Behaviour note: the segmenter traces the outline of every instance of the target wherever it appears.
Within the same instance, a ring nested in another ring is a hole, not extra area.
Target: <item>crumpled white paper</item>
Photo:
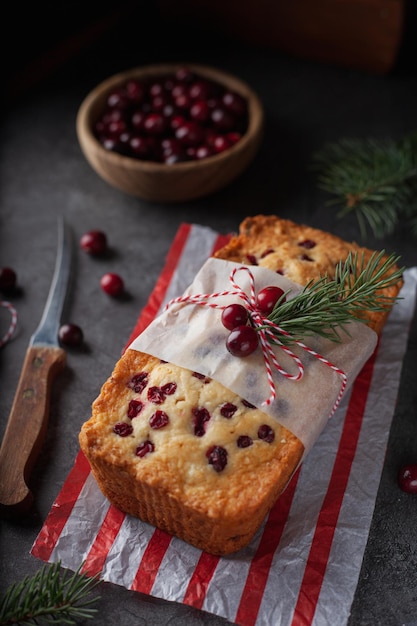
[[[221,310],[205,305],[173,302],[153,321],[143,333],[132,342],[130,348],[149,354],[193,371],[197,371],[216,380],[277,420],[298,437],[304,445],[306,454],[312,447],[326,424],[339,395],[343,380],[339,373],[299,346],[290,347],[304,364],[304,374],[300,380],[291,380],[273,368],[276,396],[269,406],[265,404],[271,393],[265,367],[264,357],[260,348],[247,357],[237,358],[229,353],[225,345],[228,332],[221,323]],[[345,373],[347,377],[347,390],[376,347],[377,334],[363,323],[354,321],[345,327],[348,332],[340,332],[341,343],[336,342],[314,335],[303,340],[306,345]],[[230,279],[233,270],[243,267],[239,264],[210,257],[202,267],[189,287],[185,290],[184,295],[213,294],[233,290]],[[251,265],[250,270],[254,278],[256,291],[270,285],[280,286],[285,292],[289,291],[288,299],[298,294],[301,288],[291,281],[268,269]],[[298,369],[293,359],[278,347],[274,345],[273,350],[282,368],[290,374],[297,374]],[[235,281],[246,294],[250,295],[250,277],[246,271],[238,271],[235,275]],[[224,306],[234,302],[243,302],[238,295],[223,295],[207,301]]]

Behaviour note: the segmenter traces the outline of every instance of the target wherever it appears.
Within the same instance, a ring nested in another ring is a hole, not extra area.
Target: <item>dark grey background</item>
[[[139,3],[138,10],[124,19],[112,18],[113,27],[94,39],[73,38],[74,47],[56,48],[62,39],[76,30],[78,9],[86,22],[96,17],[72,2],[66,13],[52,14],[52,27],[46,24],[47,12],[31,11],[24,23],[14,20],[10,24],[15,34],[6,64],[5,82],[10,84],[1,121],[0,266],[9,265],[17,271],[20,291],[11,298],[19,313],[18,331],[13,341],[0,351],[0,434],[4,431],[28,341],[39,320],[49,288],[55,258],[57,215],[64,215],[73,227],[75,238],[75,272],[67,318],[84,329],[86,349],[68,352],[68,366],[54,386],[49,427],[46,441],[30,481],[36,500],[36,509],[19,522],[1,521],[0,548],[0,592],[4,591],[9,584],[35,572],[42,565],[28,553],[53,502],[63,484],[78,451],[78,434],[81,424],[89,416],[90,406],[119,356],[163,266],[171,242],[181,221],[207,224],[221,232],[235,231],[246,214],[273,213],[331,231],[348,239],[360,239],[355,219],[338,220],[335,209],[325,205],[328,197],[318,189],[310,167],[313,153],[326,142],[348,137],[401,138],[417,127],[417,90],[414,57],[405,46],[392,73],[381,77],[358,70],[289,57],[276,50],[260,49],[207,32],[201,32],[164,21],[158,12]],[[255,88],[265,107],[267,132],[258,155],[245,174],[224,190],[208,198],[176,205],[152,204],[127,196],[105,184],[83,158],[75,134],[75,119],[80,102],[93,86],[109,75],[129,67],[162,61],[210,63],[235,74]],[[400,464],[417,461],[417,416],[416,409],[417,321],[413,324],[375,512],[349,626],[397,626],[417,619],[417,499],[400,491],[395,478]],[[110,625],[222,624],[225,620],[179,605],[159,601],[107,584],[101,584],[97,622]],[[380,242],[369,237],[365,244],[401,253],[404,265],[417,266],[416,242],[403,226],[393,236]],[[111,248],[111,258],[93,260],[78,249],[77,242],[85,231],[98,228],[107,232]],[[109,269],[123,276],[129,296],[122,301],[111,300],[99,289],[99,277]],[[45,51],[46,57],[25,74],[28,60],[36,60]]]

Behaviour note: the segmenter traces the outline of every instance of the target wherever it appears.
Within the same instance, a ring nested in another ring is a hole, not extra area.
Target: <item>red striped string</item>
[[[12,337],[15,331],[17,323],[17,311],[10,302],[4,301],[0,301],[0,306],[4,307],[4,308],[8,309],[11,315],[11,319],[9,327],[5,334],[0,339],[0,348],[8,342]]]
[[[304,373],[304,367],[302,362],[292,350],[277,338],[277,333],[290,338],[297,345],[341,376],[342,382],[340,390],[331,412],[330,417],[334,414],[346,389],[347,379],[345,372],[302,342],[293,338],[289,333],[263,315],[257,306],[254,276],[249,268],[245,266],[233,268],[229,278],[233,289],[220,291],[212,293],[201,293],[180,296],[172,299],[165,306],[164,311],[177,304],[191,304],[205,306],[216,309],[225,309],[227,305],[223,305],[210,301],[227,296],[237,296],[243,300],[248,310],[252,322],[259,334],[266,372],[270,390],[270,396],[261,404],[270,405],[276,397],[276,389],[273,377],[273,368],[288,379],[296,381],[301,379]],[[297,374],[291,374],[280,365],[273,350],[272,345],[278,345],[293,361],[297,365]],[[240,271],[244,271],[249,275],[250,296],[235,282],[235,275]]]

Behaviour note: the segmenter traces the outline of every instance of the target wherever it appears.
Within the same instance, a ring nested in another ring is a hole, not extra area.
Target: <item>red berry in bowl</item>
[[[234,92],[227,91],[223,94],[222,101],[224,106],[234,114],[238,116],[244,116],[247,112],[247,106],[246,102],[243,97],[238,94]]]
[[[246,325],[248,318],[248,312],[246,308],[240,304],[234,303],[224,308],[221,315],[221,320],[224,327],[229,330],[233,330],[238,326]]]
[[[260,312],[266,317],[271,313],[277,303],[284,295],[284,291],[280,287],[272,286],[268,286],[261,290],[260,291],[257,296],[257,306]]]
[[[185,122],[178,127],[175,133],[176,138],[183,144],[186,146],[197,146],[202,142],[204,138],[204,134],[201,126],[194,121]]]
[[[0,290],[5,292],[13,290],[15,288],[17,281],[17,277],[16,273],[12,268],[8,267],[2,267],[0,270]]]
[[[232,330],[226,341],[226,346],[229,352],[234,356],[245,357],[253,353],[258,346],[259,340],[257,333],[253,327],[244,325],[242,326],[238,326]]]
[[[117,274],[109,272],[103,275],[100,281],[100,284],[103,291],[109,295],[115,297],[119,296],[123,293],[124,289],[124,283],[122,278]]]
[[[83,331],[78,325],[70,323],[62,325],[59,329],[58,337],[61,344],[73,347],[79,347],[83,342]]]
[[[80,242],[80,247],[86,252],[94,256],[102,255],[107,249],[107,238],[105,233],[99,230],[93,230],[86,233],[81,237]]]
[[[398,475],[398,483],[401,489],[405,492],[411,494],[417,494],[417,464],[407,464],[400,468]]]

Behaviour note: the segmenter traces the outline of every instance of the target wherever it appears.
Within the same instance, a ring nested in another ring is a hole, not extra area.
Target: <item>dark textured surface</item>
[[[64,215],[73,227],[76,243],[85,231],[99,227],[108,234],[112,254],[104,259],[92,259],[78,250],[71,299],[66,318],[83,327],[87,347],[82,351],[68,351],[68,366],[54,386],[47,439],[30,481],[36,500],[36,510],[21,522],[0,521],[0,590],[38,569],[41,564],[28,553],[73,463],[78,450],[78,430],[89,414],[90,406],[124,346],[162,268],[174,234],[182,221],[204,223],[221,232],[233,231],[247,214],[273,213],[332,231],[346,238],[359,239],[355,219],[340,221],[325,203],[327,198],[317,188],[310,167],[312,153],[326,142],[345,137],[399,138],[416,128],[417,95],[416,75],[402,67],[389,76],[373,76],[352,70],[283,57],[276,51],[257,50],[189,32],[182,36],[154,20],[148,25],[153,38],[143,40],[138,22],[119,22],[110,36],[85,48],[80,54],[12,101],[2,117],[0,233],[0,265],[9,265],[18,272],[20,291],[13,299],[20,315],[15,340],[0,351],[0,434],[4,430],[29,338],[39,320],[49,287],[55,256],[56,215]],[[238,75],[258,92],[266,111],[266,135],[257,158],[243,176],[220,193],[198,201],[174,206],[147,203],[127,196],[108,186],[91,170],[82,155],[75,134],[75,116],[82,99],[97,82],[122,69],[155,61],[189,61],[212,64]],[[416,410],[417,322],[413,323],[393,425],[372,526],[349,626],[397,626],[417,620],[417,499],[398,490],[395,476],[401,463],[417,462],[417,415]],[[181,606],[162,602],[103,583],[97,622],[110,625],[223,624],[224,620]],[[400,252],[404,265],[417,266],[417,245],[407,232],[400,232],[381,243],[369,238],[366,244]],[[109,269],[123,276],[129,294],[122,302],[109,299],[99,288],[99,277]]]

